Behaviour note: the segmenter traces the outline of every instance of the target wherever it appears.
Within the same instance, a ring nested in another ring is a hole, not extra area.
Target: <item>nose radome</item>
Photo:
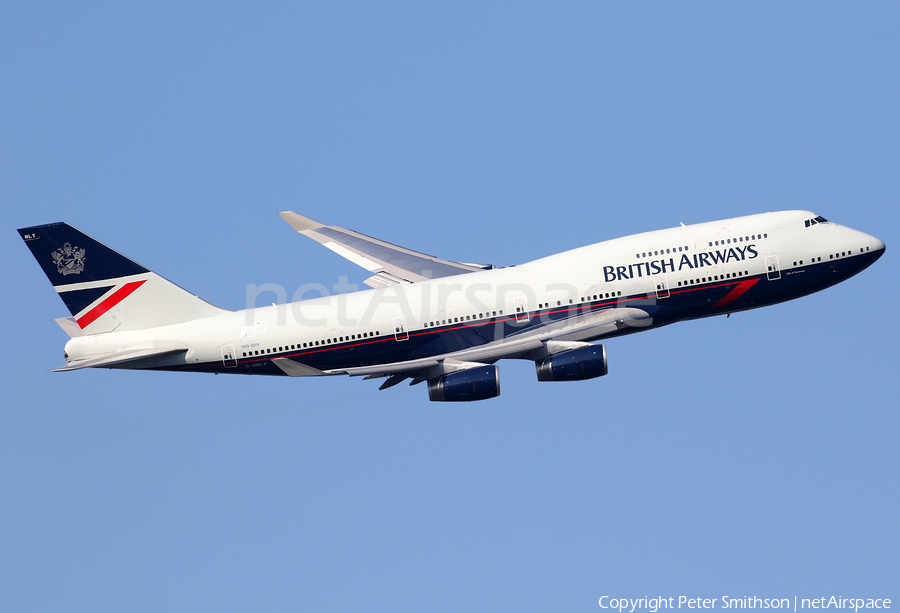
[[[884,242],[874,236],[870,236],[870,248],[874,251],[885,251],[885,246]]]

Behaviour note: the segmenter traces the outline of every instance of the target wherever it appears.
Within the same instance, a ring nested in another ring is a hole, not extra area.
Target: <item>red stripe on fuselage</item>
[[[737,284],[738,285],[710,308],[715,308],[729,305],[736,300],[752,287],[755,284],[759,281],[759,277],[742,281]]]
[[[117,290],[99,304],[77,320],[78,325],[83,329],[95,321],[100,317],[118,304],[143,284],[146,280],[131,282],[126,284]]]

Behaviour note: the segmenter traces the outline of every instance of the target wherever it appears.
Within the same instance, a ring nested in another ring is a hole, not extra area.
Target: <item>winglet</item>
[[[279,212],[279,214],[288,224],[298,232],[315,229],[324,226],[324,224],[315,221],[307,217],[298,214],[292,211]]]

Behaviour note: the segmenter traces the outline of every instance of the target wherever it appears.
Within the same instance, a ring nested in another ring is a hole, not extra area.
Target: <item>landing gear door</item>
[[[233,368],[237,366],[236,354],[233,345],[221,345],[221,351],[224,368]]]
[[[656,295],[658,299],[666,298],[670,296],[670,292],[667,278],[666,274],[655,275],[655,281]]]
[[[779,258],[775,255],[765,257],[765,261],[768,281],[780,279],[781,275],[778,259]]]
[[[393,329],[394,329],[395,340],[400,341],[404,341],[409,339],[407,324],[404,316],[399,316],[392,318]]]

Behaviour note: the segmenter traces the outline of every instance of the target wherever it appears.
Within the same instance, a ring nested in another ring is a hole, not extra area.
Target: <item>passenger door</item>
[[[237,366],[236,353],[235,355],[234,345],[229,344],[221,346],[221,352],[223,363],[224,368],[233,368]]]
[[[781,278],[779,263],[777,255],[766,256],[765,262],[767,271],[767,279],[771,281],[772,280],[776,280]]]
[[[408,331],[405,317],[401,316],[392,318],[392,322],[394,330],[395,340],[400,341],[408,340]]]
[[[666,298],[670,296],[670,292],[668,284],[667,275],[665,274],[660,274],[655,276],[656,295],[658,299]]]

